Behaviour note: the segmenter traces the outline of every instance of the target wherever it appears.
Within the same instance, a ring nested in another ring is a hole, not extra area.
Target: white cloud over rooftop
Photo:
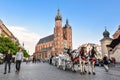
[[[30,30],[23,27],[17,26],[10,26],[12,27],[8,27],[8,28],[19,41],[21,45],[24,43],[24,47],[28,52],[29,50],[29,53],[30,55],[34,53],[35,49],[35,45],[36,45],[40,38],[41,37],[37,34],[29,31]]]

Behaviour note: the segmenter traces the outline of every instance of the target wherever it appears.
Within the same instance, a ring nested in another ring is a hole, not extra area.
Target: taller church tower
[[[63,43],[63,35],[62,22],[62,18],[60,14],[60,11],[59,8],[57,14],[55,18],[55,22],[54,35],[54,47],[55,53],[59,54],[63,52],[63,46],[64,48]]]

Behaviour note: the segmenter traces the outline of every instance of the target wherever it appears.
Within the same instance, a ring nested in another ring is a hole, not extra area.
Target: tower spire
[[[104,38],[109,38],[110,33],[107,31],[106,26],[105,27],[105,31],[103,33]]]
[[[55,22],[57,20],[62,20],[62,18],[60,14],[60,9],[58,7],[58,11],[57,14],[55,18]]]
[[[107,31],[107,27],[105,25],[105,31]]]
[[[60,9],[58,7],[58,14],[56,15],[60,16]]]
[[[68,26],[68,19],[66,19],[66,23]]]

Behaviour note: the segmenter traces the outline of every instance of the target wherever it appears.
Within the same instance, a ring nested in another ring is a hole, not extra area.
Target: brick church
[[[62,24],[62,17],[60,13],[60,12],[59,8],[57,14],[55,18],[55,22],[54,33],[50,35],[40,39],[35,47],[35,53],[33,55],[37,58],[42,59],[50,57],[51,55],[60,54],[64,51],[64,48],[68,48],[72,49],[72,29],[68,22],[68,18],[66,21],[66,23],[63,27]]]

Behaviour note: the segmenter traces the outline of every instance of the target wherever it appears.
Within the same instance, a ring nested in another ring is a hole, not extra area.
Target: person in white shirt
[[[19,48],[19,52],[16,53],[15,61],[16,63],[16,73],[19,73],[22,60],[23,60],[23,55],[22,48]]]

